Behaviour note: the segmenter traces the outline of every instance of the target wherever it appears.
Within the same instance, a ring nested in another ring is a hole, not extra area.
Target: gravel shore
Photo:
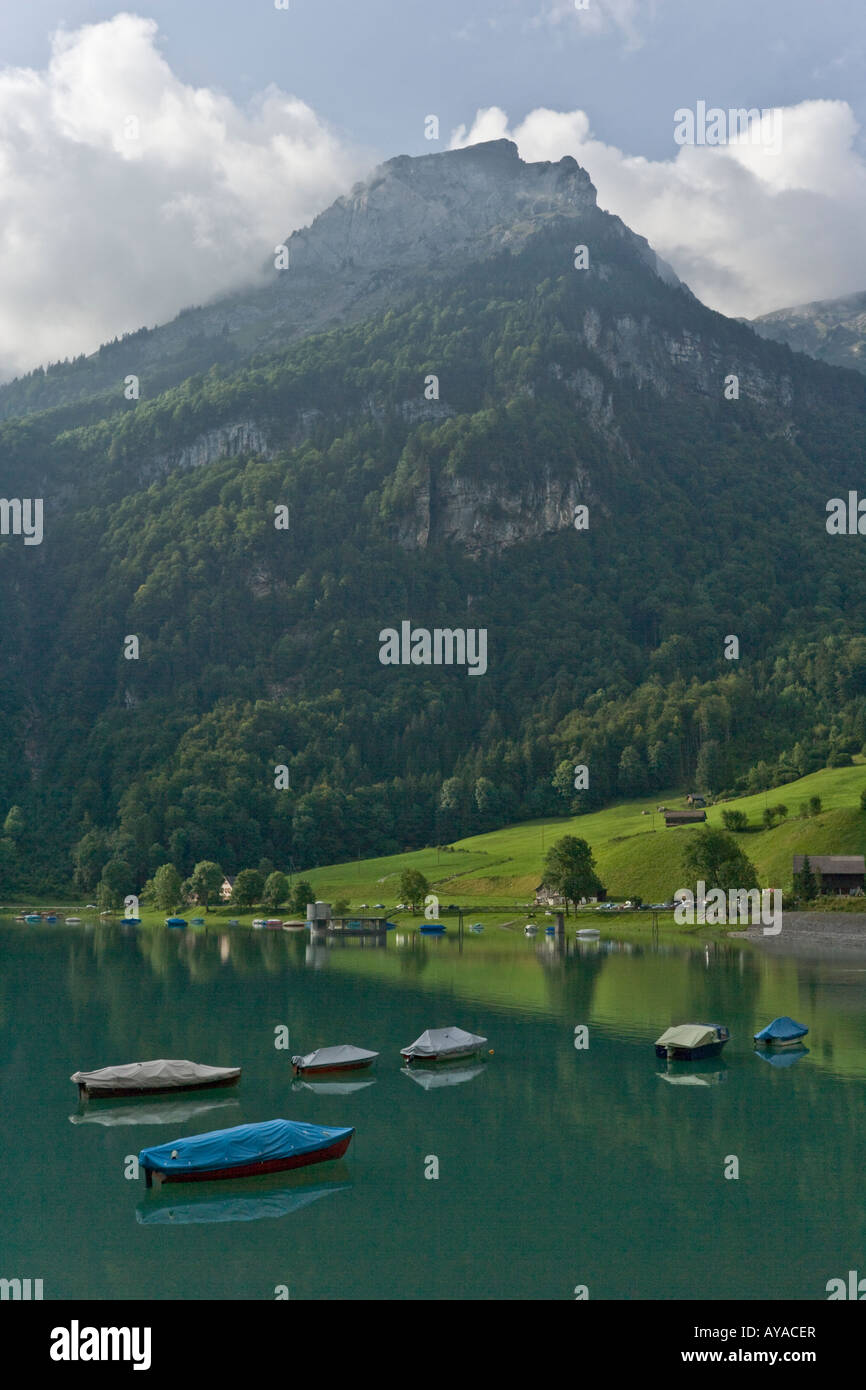
[[[776,955],[843,956],[866,956],[866,913],[828,912],[784,912],[782,919],[782,929],[778,936],[765,936],[759,927],[743,932],[736,931],[728,933],[728,937],[739,937],[760,944],[768,953]]]

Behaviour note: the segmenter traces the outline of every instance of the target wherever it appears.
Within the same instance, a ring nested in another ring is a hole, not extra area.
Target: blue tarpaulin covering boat
[[[280,1119],[243,1125],[184,1138],[142,1150],[139,1155],[139,1164],[144,1169],[148,1187],[152,1185],[152,1175],[155,1171],[166,1182],[203,1181],[257,1175],[302,1167],[340,1157],[344,1154],[354,1133],[354,1127],[333,1128]]]
[[[766,1046],[792,1046],[797,1044],[809,1031],[807,1027],[786,1016],[775,1019],[766,1027],[754,1035],[754,1043]]]

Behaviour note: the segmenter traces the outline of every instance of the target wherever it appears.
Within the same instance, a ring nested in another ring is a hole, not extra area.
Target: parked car
[[[385,904],[383,903],[378,903],[374,905],[375,909],[383,909],[385,908]]]

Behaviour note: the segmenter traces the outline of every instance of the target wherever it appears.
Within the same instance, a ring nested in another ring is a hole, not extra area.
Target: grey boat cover
[[[372,1062],[379,1056],[378,1052],[366,1050],[352,1045],[340,1045],[317,1049],[303,1056],[296,1056],[292,1058],[293,1065],[303,1070],[326,1070],[354,1064],[364,1061]]]
[[[455,1055],[479,1048],[487,1043],[487,1038],[466,1031],[458,1027],[427,1030],[412,1044],[401,1050],[403,1056],[425,1057]]]
[[[157,1060],[108,1067],[89,1072],[76,1072],[69,1080],[79,1085],[84,1085],[90,1094],[98,1095],[100,1091],[110,1091],[121,1087],[128,1090],[179,1089],[188,1086],[211,1083],[240,1076],[241,1068],[214,1067],[185,1060]]]

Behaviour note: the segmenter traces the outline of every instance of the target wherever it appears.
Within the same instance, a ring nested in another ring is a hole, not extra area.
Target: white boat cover
[[[695,1025],[691,1024],[669,1027],[656,1041],[656,1045],[693,1049],[718,1040],[715,1029],[704,1025]]]
[[[425,1057],[457,1055],[479,1048],[487,1042],[487,1037],[473,1034],[457,1027],[427,1030],[412,1044],[401,1050],[401,1055],[405,1056]]]
[[[343,1066],[348,1066],[365,1061],[371,1062],[379,1056],[378,1052],[366,1050],[352,1045],[340,1045],[317,1049],[307,1055],[292,1057],[293,1065],[303,1070],[327,1070]]]
[[[150,1061],[108,1067],[89,1072],[77,1072],[69,1078],[74,1083],[85,1086],[89,1094],[98,1095],[100,1091],[110,1091],[121,1087],[128,1090],[179,1089],[188,1086],[211,1083],[240,1076],[241,1068],[214,1067],[185,1060],[158,1059]]]

